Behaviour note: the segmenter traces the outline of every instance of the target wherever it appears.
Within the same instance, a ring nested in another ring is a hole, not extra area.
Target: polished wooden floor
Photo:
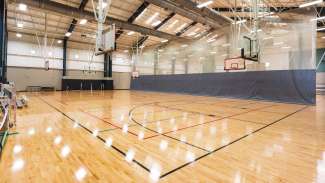
[[[135,91],[79,92],[26,93],[30,99],[28,108],[19,110],[17,126],[12,132],[17,131],[16,135],[10,135],[0,161],[0,182],[16,183],[25,182],[154,182],[226,182],[239,183],[262,182],[325,183],[325,96],[317,96],[317,106],[309,106],[261,101],[232,99]]]

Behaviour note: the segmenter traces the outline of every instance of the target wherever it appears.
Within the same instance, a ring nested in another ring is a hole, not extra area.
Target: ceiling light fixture
[[[62,42],[62,40],[58,40],[57,43],[61,44]]]
[[[26,11],[27,9],[27,5],[22,3],[18,4],[18,9],[22,11]]]
[[[18,33],[17,32],[16,37],[21,38],[22,36],[22,34]]]
[[[80,25],[84,25],[89,21],[86,19],[81,19],[79,23]]]
[[[145,23],[148,24],[150,24],[155,18],[159,16],[159,13],[157,12],[149,18],[147,20]]]
[[[70,37],[72,33],[70,32],[69,32],[65,33],[66,38],[67,37]]]
[[[203,3],[197,5],[198,8],[202,8],[207,6],[213,3],[213,1],[211,0],[209,1],[207,1]]]
[[[167,40],[162,40],[161,43],[165,43],[169,41],[166,39]]]
[[[24,24],[22,22],[18,22],[17,25],[18,28],[23,28]]]
[[[126,34],[130,36],[132,35],[136,32],[133,31],[131,31]]]
[[[323,2],[323,0],[317,0],[315,1],[309,2],[299,5],[299,8],[302,8],[314,5],[319,4]]]

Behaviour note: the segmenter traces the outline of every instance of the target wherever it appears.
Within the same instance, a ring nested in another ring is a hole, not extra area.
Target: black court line
[[[71,121],[78,124],[78,126],[82,127],[85,130],[91,134],[93,134],[93,132],[89,129],[83,125],[77,122],[72,118],[65,113],[63,112],[59,109],[47,102],[42,98],[40,97],[39,96],[40,100],[41,100],[49,106],[57,111],[67,118]],[[132,161],[144,169],[148,172],[150,172],[150,169],[146,167],[146,166],[142,164],[138,161],[134,159]],[[126,155],[127,154],[113,145],[111,145],[112,148],[121,154],[125,157]],[[97,138],[103,142],[104,143],[106,143],[106,140],[101,137],[97,135],[96,138]]]
[[[307,106],[305,106],[305,107],[287,115],[283,117],[282,118],[275,121],[256,130],[249,134],[247,134],[231,142],[226,145],[220,147],[208,153],[201,156],[190,162],[184,164],[175,169],[168,172],[160,176],[160,180],[161,179],[172,173],[181,169],[203,158],[214,153],[223,149],[245,138],[253,134],[257,133],[262,130],[266,128],[283,120],[284,119],[289,117],[309,107]]]
[[[175,131],[171,131],[166,133],[160,134],[160,133],[145,126],[144,126],[140,123],[134,119],[133,120],[131,113],[132,115],[133,110],[134,110],[139,107],[142,107],[144,105],[139,106],[136,106],[129,111],[129,118],[131,115],[131,120],[140,126],[148,130],[159,134],[157,136],[161,135],[168,138],[179,141],[180,142],[184,144],[186,144],[199,149],[203,150],[207,152],[212,152],[208,150],[190,143],[182,141],[178,139],[167,135],[169,133],[171,133]],[[219,118],[211,121],[206,122],[206,123],[198,124],[191,126],[190,126],[180,129],[176,130],[178,131],[190,128],[197,126],[203,125],[207,123],[211,123],[214,122],[222,120],[233,116],[240,115],[246,113],[252,112],[253,111],[262,109],[267,108],[272,106],[266,106],[258,109],[254,109],[247,111],[243,112],[243,113],[231,115],[226,117]],[[180,111],[182,111],[181,108]],[[168,108],[167,106],[166,108]]]

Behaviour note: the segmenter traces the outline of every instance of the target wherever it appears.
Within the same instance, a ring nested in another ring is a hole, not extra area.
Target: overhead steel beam
[[[220,20],[219,22],[214,20],[209,17],[205,17],[200,13],[195,12],[188,9],[186,9],[181,5],[171,1],[172,0],[145,0],[145,1],[155,5],[166,9],[187,18],[204,25],[208,25],[209,26],[217,29],[223,27],[221,26],[225,24],[229,24],[228,20],[224,18],[220,18],[221,22]],[[217,15],[221,17],[223,16],[219,15]]]
[[[73,22],[69,25],[71,26],[69,27],[67,32],[71,32],[72,33],[78,21],[76,21],[78,20],[74,18],[72,21]],[[88,2],[88,0],[82,0],[79,7],[79,11],[82,12],[83,12],[85,7]],[[66,35],[64,39],[68,40],[69,39]]]
[[[167,16],[161,23],[154,27],[154,30],[157,30],[164,25],[177,14],[173,12]],[[140,37],[140,40],[132,47],[141,46],[145,43],[144,42],[150,37],[146,35],[147,36],[143,36],[141,39]]]
[[[49,11],[66,16],[74,17],[78,17],[82,16],[88,20],[91,21],[96,21],[93,12],[87,11],[80,12],[78,8],[73,7],[61,4],[53,1],[47,0],[24,0],[24,3],[31,7],[38,8],[42,10]],[[144,27],[139,25],[131,24],[126,21],[121,20],[111,17],[107,17],[106,19],[106,23],[112,25],[110,24],[115,24],[117,28],[118,27],[123,29],[130,30],[141,33],[145,35],[149,35],[162,38],[165,39],[171,40],[180,39],[186,40],[187,39],[183,38],[163,32]]]
[[[175,3],[176,3],[181,6],[183,7],[183,8],[196,13],[199,14],[204,17],[209,18],[217,22],[221,25],[225,25],[230,23],[229,20],[210,9],[205,7],[201,8],[198,8],[197,6],[198,4],[191,0],[170,0]]]
[[[197,24],[197,22],[193,22],[187,26],[175,34],[178,36],[181,36],[183,34],[188,30]]]
[[[147,2],[143,2],[135,12],[131,15],[127,21],[129,23],[133,23],[138,17],[139,16],[140,16],[149,5],[149,3]],[[124,32],[123,30],[118,30],[115,37],[116,37],[116,41]]]

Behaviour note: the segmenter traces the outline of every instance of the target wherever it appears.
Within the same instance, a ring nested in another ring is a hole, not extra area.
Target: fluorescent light
[[[179,27],[177,28],[175,32],[179,32],[180,31],[184,28],[185,28],[187,24],[185,23],[183,24]]]
[[[213,42],[217,39],[212,38],[207,40],[208,43]]]
[[[52,52],[48,52],[48,55],[51,56],[54,54]]]
[[[318,0],[314,1],[306,3],[299,5],[299,8],[307,7],[310,6],[322,3],[324,1],[322,0]]]
[[[161,43],[165,43],[169,41],[166,39],[167,40],[162,40]]]
[[[322,36],[324,37],[320,37],[323,39],[325,39],[325,36]]]
[[[315,21],[324,20],[325,18],[325,16],[321,17],[319,17],[311,19],[310,21]]]
[[[188,45],[186,44],[180,46],[183,48],[188,47]]]
[[[124,53],[128,53],[129,51],[128,50],[124,50]]]
[[[58,40],[57,43],[61,44],[62,42],[62,40]]]
[[[236,23],[234,22],[231,24],[241,24],[247,22],[247,20],[246,19],[242,19],[244,20],[236,21]]]
[[[290,49],[292,47],[288,46],[284,46],[284,47],[281,48],[283,49]]]
[[[207,6],[213,3],[213,1],[211,0],[209,1],[207,1],[203,3],[197,5],[198,8],[202,8]]]
[[[158,26],[161,22],[162,21],[157,21],[153,23],[152,26]]]
[[[149,18],[147,20],[145,23],[148,24],[150,24],[155,18],[159,16],[159,13],[157,12]]]
[[[126,34],[130,36],[132,35],[136,32],[133,31],[131,31]]]
[[[284,42],[277,42],[273,44],[275,46],[284,44]]]
[[[81,19],[79,23],[81,25],[83,25],[87,23],[89,21],[86,19]]]
[[[22,11],[26,11],[27,9],[27,5],[22,3],[18,4],[18,9]]]
[[[79,59],[79,55],[77,53],[75,56],[75,59]]]
[[[273,39],[273,37],[267,37],[263,38],[263,40],[266,40]]]
[[[173,28],[171,27],[175,26],[176,22],[177,24],[179,20],[175,20],[174,22],[170,24],[167,28],[168,29]]]
[[[66,32],[68,33],[65,33],[66,38],[67,37],[71,36],[72,33],[70,32]]]
[[[322,28],[318,28],[315,30],[320,31],[325,30],[325,27],[320,27]]]
[[[18,22],[17,25],[18,28],[23,28],[24,24],[22,22]]]
[[[192,36],[196,35],[196,32],[195,33],[194,31],[190,33],[186,36]]]
[[[31,54],[35,55],[34,54],[36,53],[35,50],[31,50]]]
[[[21,38],[22,36],[22,34],[18,33],[17,32],[16,37]]]

